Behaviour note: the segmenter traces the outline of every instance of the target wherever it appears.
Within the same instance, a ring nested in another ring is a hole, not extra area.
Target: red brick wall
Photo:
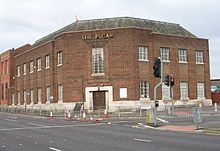
[[[34,88],[35,96],[35,103],[37,103],[37,88],[42,87],[42,102],[45,103],[46,99],[46,86],[50,86],[51,90],[51,94],[54,98],[54,102],[57,102],[58,94],[57,95],[58,84],[63,83],[64,93],[64,102],[75,102],[84,99],[83,92],[85,87],[92,86],[113,86],[113,100],[116,101],[122,100],[119,96],[119,89],[123,87],[128,87],[128,96],[127,100],[139,100],[140,96],[139,91],[139,82],[142,80],[146,80],[150,82],[150,98],[153,99],[153,86],[158,83],[160,79],[155,79],[153,75],[153,63],[155,58],[160,56],[160,47],[168,47],[170,50],[169,55],[170,63],[164,63],[165,76],[167,74],[171,74],[175,77],[174,96],[175,99],[179,99],[179,82],[183,81],[187,81],[189,86],[189,95],[190,99],[197,99],[197,82],[204,82],[206,86],[206,99],[212,98],[209,90],[210,86],[210,76],[209,61],[208,42],[207,40],[192,38],[188,38],[173,36],[153,34],[149,31],[141,29],[113,29],[115,30],[99,31],[90,31],[84,32],[66,33],[55,37],[54,42],[49,42],[26,52],[24,50],[22,55],[17,55],[15,58],[15,66],[21,65],[21,71],[23,71],[23,63],[27,63],[28,70],[29,68],[29,62],[34,59],[34,67],[37,63],[37,58],[41,57],[42,67],[41,72],[37,72],[35,67],[33,74],[29,74],[29,70],[26,76],[23,76],[23,72],[21,72],[21,77],[16,78],[16,89],[21,92],[21,102],[23,102],[23,91]],[[92,47],[104,47],[104,64],[105,76],[101,76],[97,77],[91,76],[92,62]],[[98,33],[112,33],[115,37],[107,39],[84,41],[81,36],[95,34]],[[148,62],[138,62],[138,46],[148,46]],[[187,64],[179,64],[178,59],[178,48],[183,48],[187,50],[188,62]],[[200,65],[196,65],[195,60],[195,50],[203,50],[204,54],[204,64]],[[61,67],[57,67],[57,52],[63,51],[63,64]],[[50,54],[50,69],[45,70],[45,55]],[[158,99],[161,99],[161,91],[159,88]],[[31,98],[27,98],[28,103]]]
[[[0,100],[0,104],[5,104],[3,105],[10,104],[11,104],[10,99],[11,94],[13,91],[14,79],[13,81],[14,69],[14,64],[13,59],[14,51],[13,49],[5,52],[0,55],[1,59],[0,60],[1,63],[0,68]],[[4,86],[4,90],[2,93],[2,84]],[[6,82],[8,87],[6,90]]]

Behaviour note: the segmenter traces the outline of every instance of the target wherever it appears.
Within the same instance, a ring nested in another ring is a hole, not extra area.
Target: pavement
[[[189,132],[197,132],[196,128],[193,126],[184,126],[170,125],[165,125],[167,126],[162,126],[158,128],[161,130],[165,130],[174,131]]]
[[[219,151],[220,146],[219,142],[219,136],[199,135],[195,133],[181,133],[168,130],[162,130],[161,128],[169,129],[167,127],[173,123],[164,123],[158,122],[158,127],[149,126],[145,124],[143,119],[125,120],[120,119],[116,120],[108,119],[107,121],[101,120],[97,123],[93,123],[92,121],[86,122],[75,120],[58,119],[54,118],[50,120],[48,118],[40,118],[28,116],[23,116],[14,114],[2,113],[0,111],[0,151],[73,151],[99,151],[103,150],[112,151],[141,151],[145,150],[150,151],[168,151],[172,150],[179,151],[184,151],[188,150],[197,151],[205,151],[210,150],[215,151]],[[135,124],[142,125],[142,128],[134,128]],[[175,125],[179,128],[181,126],[177,121]],[[186,122],[184,126],[189,126]]]

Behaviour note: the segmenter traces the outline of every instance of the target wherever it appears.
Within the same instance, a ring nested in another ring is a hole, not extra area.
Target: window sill
[[[49,69],[51,67],[45,67],[45,69]]]
[[[32,71],[29,73],[32,74],[34,72]]]
[[[189,62],[179,61],[180,64],[187,64]]]
[[[42,70],[40,69],[37,70],[38,72]]]
[[[170,61],[168,60],[162,60],[163,63],[170,63]]]
[[[146,101],[144,100],[149,101],[150,101],[150,98],[148,97],[140,97],[140,100]]]
[[[94,73],[96,74],[92,74],[92,76],[105,76],[105,73]]]
[[[20,77],[20,75],[16,76],[19,77]]]
[[[181,101],[189,101],[189,100],[188,96],[187,98],[180,98]]]
[[[138,59],[139,62],[148,62],[150,60],[144,59]]]
[[[171,98],[162,98],[163,101],[171,101]]]
[[[196,64],[204,65],[203,64],[205,63],[201,62],[196,62]]]
[[[27,73],[22,74],[25,76],[26,74]]]
[[[61,64],[56,65],[59,67],[63,65]]]
[[[206,98],[204,97],[200,98],[197,98],[198,101],[206,100]]]

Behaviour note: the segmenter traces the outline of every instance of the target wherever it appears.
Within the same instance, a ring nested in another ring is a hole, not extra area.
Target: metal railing
[[[112,109],[105,110],[104,107],[96,107],[96,110],[83,110],[82,108],[79,110],[75,111],[74,108],[70,109],[62,108],[64,109],[59,109],[54,107],[47,110],[43,109],[40,107],[29,108],[25,109],[24,107],[16,107],[0,106],[0,110],[1,112],[5,112],[17,114],[24,114],[34,116],[38,116],[47,117],[51,116],[51,111],[54,118],[63,119],[69,116],[72,118],[78,119],[82,119],[83,117],[83,112],[87,119],[88,118],[101,118],[108,117],[108,120],[119,119],[139,119],[145,122],[149,114],[149,110],[137,108],[131,106],[127,106],[121,107],[122,106],[115,107]],[[169,122],[169,124],[178,125],[192,125],[197,126],[201,128],[220,128],[220,105],[216,106],[218,107],[213,106],[209,107],[201,107],[202,112],[200,114],[202,121],[197,123],[193,122],[193,119],[195,115],[193,115],[193,107],[185,107],[177,108],[177,107],[172,109],[168,107],[164,109],[166,110],[158,111],[158,118],[162,119]]]

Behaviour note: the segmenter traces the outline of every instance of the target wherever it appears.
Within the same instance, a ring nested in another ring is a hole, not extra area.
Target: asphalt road
[[[92,123],[84,123],[77,121],[54,120],[49,120],[45,118],[36,118],[34,117],[17,115],[5,113],[0,113],[0,151],[209,151],[220,151],[220,136],[211,136],[207,135],[165,131],[150,129],[144,129],[132,128],[132,126],[138,122],[136,121],[113,121],[110,123],[100,123],[96,124]]]

